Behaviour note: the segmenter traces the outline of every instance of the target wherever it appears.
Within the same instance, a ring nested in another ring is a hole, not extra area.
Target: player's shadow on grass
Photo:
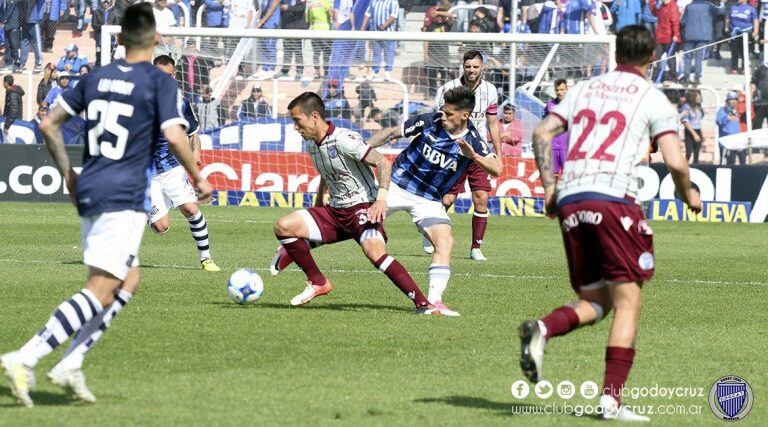
[[[290,310],[298,311],[303,310],[322,310],[345,311],[353,311],[380,310],[398,312],[410,312],[413,310],[406,307],[398,306],[359,303],[330,303],[326,304],[322,303],[306,305],[301,307],[294,307],[287,303],[258,302],[247,306],[242,306],[231,303],[219,301],[213,301],[208,303],[227,309],[261,309],[266,308]]]
[[[63,394],[52,393],[44,391],[32,391],[30,394],[35,405],[46,406],[79,405],[77,403],[67,396]],[[0,395],[9,397],[0,404],[0,408],[4,408],[21,407],[21,405],[16,402],[14,397],[12,396],[10,388],[5,386],[0,386]]]
[[[523,415],[527,413],[534,413],[535,407],[544,408],[539,405],[523,403],[497,402],[489,400],[484,398],[467,396],[448,396],[439,398],[428,398],[416,399],[415,402],[420,403],[440,403],[458,407],[480,409],[496,411],[496,415],[501,416],[512,416]]]

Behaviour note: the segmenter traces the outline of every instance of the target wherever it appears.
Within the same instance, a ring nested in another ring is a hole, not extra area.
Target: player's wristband
[[[378,189],[377,200],[386,201],[388,192],[388,189],[382,188],[380,188]]]

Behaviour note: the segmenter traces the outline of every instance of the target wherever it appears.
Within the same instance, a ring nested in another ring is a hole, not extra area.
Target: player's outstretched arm
[[[198,198],[199,203],[205,203],[209,201],[213,190],[212,186],[204,179],[198,170],[192,154],[186,133],[181,125],[172,125],[167,127],[162,131],[168,141],[170,149],[177,159],[186,170],[188,174],[192,179],[196,188],[199,191]]]
[[[533,148],[542,183],[545,191],[545,206],[546,214],[551,217],[555,215],[556,207],[555,191],[556,179],[553,167],[551,144],[552,139],[557,135],[565,131],[565,125],[562,120],[552,115],[547,115],[537,126],[533,134]]]
[[[392,140],[402,138],[402,130],[400,126],[392,126],[394,127],[385,128],[374,134],[366,142],[371,146],[375,148],[379,147]]]
[[[690,209],[697,213],[701,211],[702,207],[698,192],[692,191],[689,172],[688,162],[682,154],[679,149],[681,141],[678,135],[673,133],[669,133],[658,138],[657,142],[675,184],[676,190],[682,201],[688,205]]]
[[[487,151],[487,148],[482,147],[487,153],[485,156],[478,154],[470,144],[465,139],[459,139],[457,142],[464,156],[470,159],[476,163],[487,173],[494,177],[500,176],[502,167],[500,161],[496,155]]]
[[[376,149],[371,149],[363,160],[365,163],[377,169],[378,191],[377,198],[373,205],[369,208],[368,213],[369,220],[374,223],[383,222],[386,216],[387,210],[387,195],[390,184],[392,167],[390,162],[380,153]]]
[[[61,130],[61,126],[71,117],[60,105],[56,105],[53,109],[43,120],[40,125],[40,130],[43,135],[47,148],[60,172],[65,178],[66,185],[72,201],[76,206],[76,191],[77,175],[71,165],[64,146],[63,136]]]

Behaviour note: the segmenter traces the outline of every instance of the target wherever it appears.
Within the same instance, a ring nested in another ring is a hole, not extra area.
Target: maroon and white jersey
[[[667,98],[632,67],[619,66],[616,70],[586,81],[579,82],[550,113],[561,119],[570,132],[568,153],[562,175],[558,184],[557,201],[581,193],[597,193],[621,199],[627,196],[636,198],[639,184],[638,165],[648,156],[650,142],[668,133],[678,133],[678,113]]]
[[[470,115],[470,119],[485,143],[489,144],[489,132],[486,115],[489,114],[496,115],[498,112],[498,92],[495,86],[483,79],[474,90],[475,98],[475,107]],[[446,83],[438,89],[435,101],[436,106],[438,110],[445,104],[444,95],[447,91],[464,85],[463,76]]]
[[[331,122],[325,138],[320,144],[308,140],[307,150],[316,168],[326,183],[330,194],[329,205],[334,208],[346,208],[363,203],[371,203],[375,201],[377,194],[377,187],[372,168],[363,161],[368,154],[373,148],[365,142],[359,133],[343,128],[335,127]]]

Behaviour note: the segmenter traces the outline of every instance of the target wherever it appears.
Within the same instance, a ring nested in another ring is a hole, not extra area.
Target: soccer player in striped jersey
[[[127,50],[126,58],[88,73],[75,88],[65,91],[56,106],[42,122],[41,129],[48,149],[65,181],[80,218],[84,251],[84,263],[89,269],[85,288],[60,304],[39,332],[18,350],[0,356],[0,363],[10,381],[12,394],[26,407],[34,406],[28,391],[35,385],[34,368],[43,357],[47,356],[74,334],[87,338],[82,344],[89,349],[101,337],[115,315],[131,298],[139,284],[138,253],[145,225],[149,202],[146,196],[149,182],[153,149],[161,131],[168,140],[172,151],[193,179],[202,199],[210,198],[212,188],[197,171],[184,129],[186,123],[177,107],[177,84],[150,63],[156,40],[155,21],[151,6],[144,2],[127,8],[121,22],[120,44]],[[70,117],[87,111],[87,147],[80,176],[71,167],[64,146],[61,127]],[[96,397],[87,389],[81,367],[57,364],[48,374],[48,378],[78,399],[93,402]]]
[[[393,167],[392,182],[387,200],[390,213],[403,210],[408,212],[421,233],[426,235],[435,247],[429,272],[429,286],[428,301],[438,307],[443,307],[442,298],[451,274],[450,265],[451,252],[454,244],[450,219],[442,202],[445,195],[472,164],[477,164],[484,171],[493,176],[499,176],[501,169],[501,163],[494,153],[490,150],[470,120],[470,116],[475,106],[475,93],[467,87],[462,86],[445,91],[443,104],[439,113],[416,116],[406,121],[402,126],[382,130],[368,140],[374,148],[392,139],[404,137],[414,137],[409,146],[399,154]]]
[[[639,178],[638,165],[645,160],[650,142],[658,143],[671,174],[679,196],[695,212],[702,210],[699,195],[691,189],[687,162],[680,152],[677,112],[662,93],[646,80],[647,68],[652,59],[655,46],[654,36],[644,26],[626,26],[618,32],[616,54],[618,67],[613,71],[577,84],[537,127],[534,133],[534,151],[545,192],[545,208],[548,216],[559,218],[568,264],[571,284],[578,297],[576,301],[558,308],[542,318],[523,322],[519,328],[521,343],[520,365],[529,381],[538,382],[542,377],[543,352],[548,340],[568,333],[582,326],[596,324],[613,308],[614,313],[605,355],[604,383],[600,404],[604,418],[628,421],[648,421],[647,417],[636,414],[621,404],[621,395],[635,356],[635,344],[642,301],[641,286],[653,276],[654,262],[652,232],[637,201]],[[571,131],[568,152],[562,177],[556,182],[553,166],[551,144],[553,137],[567,130]]]
[[[355,239],[368,259],[396,285],[415,304],[417,314],[453,314],[446,308],[438,309],[429,303],[404,267],[386,251],[386,233],[382,225],[387,213],[387,195],[390,184],[391,163],[364,141],[359,133],[335,126],[325,120],[325,108],[322,100],[316,93],[306,92],[293,99],[288,107],[295,128],[308,143],[308,151],[321,178],[314,207],[294,212],[278,220],[274,226],[275,235],[282,245],[278,252],[278,263],[282,258],[282,268],[291,261],[296,263],[306,275],[308,280],[305,289],[290,301],[293,306],[303,305],[318,297],[329,294],[333,287],[317,266],[311,254],[309,241],[326,244]],[[330,195],[329,205],[324,204],[324,194],[326,187]],[[372,166],[377,168],[378,187],[375,180]]]
[[[473,91],[475,96],[475,105],[470,115],[470,120],[486,145],[490,137],[494,153],[500,153],[500,137],[497,123],[498,103],[498,92],[495,86],[482,78],[484,67],[482,53],[476,50],[470,50],[463,55],[463,69],[464,73],[461,77],[446,83],[438,90],[435,101],[438,110],[445,103],[444,95],[448,90],[458,87],[465,87]],[[480,248],[483,242],[488,220],[488,197],[491,190],[491,176],[476,163],[471,163],[467,172],[462,175],[443,198],[443,203],[447,209],[454,204],[458,195],[464,191],[465,181],[469,181],[474,209],[472,219],[472,238],[470,250],[470,259],[481,261],[487,260]],[[427,253],[431,253],[434,249],[429,240],[425,238],[424,243],[424,248]]]
[[[182,213],[189,223],[189,228],[198,250],[202,269],[211,272],[217,272],[221,269],[216,265],[211,256],[207,223],[197,203],[197,197],[184,170],[169,149],[167,140],[161,135],[158,141],[153,159],[154,174],[151,181],[150,192],[152,206],[148,216],[148,221],[152,230],[159,235],[165,234],[170,229],[170,210],[176,208]],[[186,98],[179,96],[182,112],[189,125],[186,130],[196,162],[199,166],[200,143],[197,134],[199,125],[193,109]],[[160,55],[153,60],[154,65],[163,72],[174,78],[175,64],[174,60],[168,55]]]

